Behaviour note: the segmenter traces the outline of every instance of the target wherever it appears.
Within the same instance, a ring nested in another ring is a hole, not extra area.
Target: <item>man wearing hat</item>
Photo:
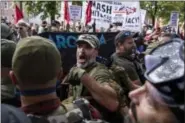
[[[88,100],[82,99],[75,100],[67,105],[61,104],[60,100],[56,93],[56,84],[57,80],[61,77],[62,73],[61,62],[61,57],[59,51],[55,45],[50,40],[37,36],[31,36],[20,40],[17,45],[12,60],[12,70],[9,74],[14,84],[16,85],[20,92],[21,98],[21,108],[27,115],[32,121],[32,123],[40,123],[41,121],[45,123],[61,122],[64,123],[74,123],[81,122],[85,119],[86,120],[91,120],[92,118],[90,111],[89,104]]]
[[[129,111],[130,117],[133,123],[184,123],[184,41],[180,39],[173,39],[170,41],[160,45],[154,49],[147,55],[145,57],[145,63],[147,71],[145,72],[145,76],[148,81],[141,87],[131,92],[130,92],[129,96],[132,100],[131,107]]]
[[[137,85],[141,85],[141,83],[134,60],[136,49],[136,45],[133,38],[133,33],[129,31],[122,31],[116,35],[115,40],[115,49],[116,47],[115,53],[111,56],[112,62],[112,64],[117,65],[124,68],[129,77],[133,84],[137,86]]]
[[[3,23],[1,23],[1,39],[5,39],[9,40],[16,41],[16,36],[14,32],[7,24]]]
[[[71,97],[64,101],[68,102],[71,98],[73,100],[79,98],[79,97],[83,97],[89,100],[92,105],[99,110],[105,120],[111,122],[119,122],[117,118],[118,118],[119,115],[114,112],[118,111],[123,106],[121,101],[120,98],[122,91],[122,90],[118,84],[113,80],[113,76],[109,71],[104,65],[97,62],[96,63],[96,58],[98,55],[98,50],[100,46],[100,43],[98,39],[95,35],[83,34],[78,37],[77,42],[76,40],[77,46],[76,57],[77,61],[76,65],[72,68],[71,69],[64,82],[65,83],[69,83],[72,85],[71,88]]]
[[[16,97],[15,92],[15,86],[13,85],[11,80],[9,76],[9,71],[11,70],[12,64],[12,58],[16,47],[16,43],[12,41],[4,39],[1,39],[1,102],[4,103],[16,106],[20,106],[20,102],[19,101]]]

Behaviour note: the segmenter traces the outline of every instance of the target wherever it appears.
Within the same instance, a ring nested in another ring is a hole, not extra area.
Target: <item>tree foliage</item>
[[[55,15],[58,15],[59,13],[58,8],[60,8],[61,2],[59,1],[34,1],[36,2],[32,1],[26,1],[25,4],[25,6],[27,10],[28,14],[37,15],[41,13],[42,12],[44,13],[43,16],[40,17],[43,19],[47,19],[45,18],[50,17],[52,21],[53,20],[55,19]]]
[[[75,5],[82,6],[82,1],[72,1],[72,5]]]
[[[140,4],[141,4],[141,8],[147,10],[147,14],[148,14],[151,19],[152,17],[153,25],[155,22],[155,18],[157,17],[161,17],[164,21],[165,25],[170,19],[170,15],[172,11],[176,11],[179,12],[180,16],[179,14],[180,20],[178,21],[183,22],[184,20],[185,4],[185,2],[183,1],[141,1]]]

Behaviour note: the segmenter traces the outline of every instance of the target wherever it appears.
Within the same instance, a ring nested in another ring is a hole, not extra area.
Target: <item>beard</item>
[[[83,69],[86,68],[96,62],[96,60],[94,59],[90,59],[88,60],[83,64],[77,63],[77,67],[79,67]]]

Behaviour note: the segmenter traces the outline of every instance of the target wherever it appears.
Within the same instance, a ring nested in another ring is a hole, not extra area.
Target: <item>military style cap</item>
[[[55,45],[50,40],[37,36],[32,36],[23,39],[18,42],[15,52],[13,56],[12,63],[12,68],[17,78],[23,82],[26,80],[30,80],[32,82],[43,84],[41,83],[46,82],[53,79],[57,76],[57,71],[58,73],[61,65],[61,57],[59,52]]]
[[[177,112],[184,112],[184,80],[184,52],[184,41],[180,39],[176,38],[173,39],[158,46],[149,53],[149,55],[146,55],[145,58],[146,71],[145,76],[148,81],[154,86],[162,99],[170,108],[176,108]],[[173,113],[177,116],[181,123],[185,122],[184,121],[184,114],[183,116],[181,115],[185,113]]]
[[[16,43],[12,41],[4,39],[1,39],[1,57],[2,61],[1,59],[1,64],[4,68],[5,67],[11,68],[12,62],[12,58],[16,47]]]
[[[79,36],[76,42],[77,43],[82,42],[86,42],[92,46],[94,48],[99,48],[100,46],[100,42],[98,38],[96,37],[98,36],[87,34],[83,34]]]
[[[2,39],[6,39],[11,35],[13,34],[13,30],[11,30],[9,26],[4,23],[1,23],[1,37]]]

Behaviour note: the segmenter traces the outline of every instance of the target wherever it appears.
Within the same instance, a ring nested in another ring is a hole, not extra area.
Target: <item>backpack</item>
[[[128,107],[130,104],[130,97],[129,99],[128,94],[131,90],[131,85],[128,83],[131,83],[131,81],[128,76],[127,73],[126,73],[124,68],[119,66],[115,64],[114,65],[111,59],[107,59],[100,56],[99,56],[96,58],[97,62],[98,62],[105,65],[109,70],[109,72],[113,75],[114,79],[117,83],[117,85],[118,83],[120,87],[121,85],[122,91],[120,96],[122,96],[123,100],[121,101],[125,101]]]
[[[56,115],[48,116],[50,115],[45,116],[41,116],[30,114],[27,115],[31,120],[32,123],[106,123],[105,121],[93,119],[91,115],[91,111],[90,111],[92,107],[89,106],[89,102],[85,99],[83,98],[79,98],[81,99],[78,99],[72,102],[74,103],[71,105],[75,107],[72,107],[72,110],[68,110],[65,114],[61,114],[59,113]]]

